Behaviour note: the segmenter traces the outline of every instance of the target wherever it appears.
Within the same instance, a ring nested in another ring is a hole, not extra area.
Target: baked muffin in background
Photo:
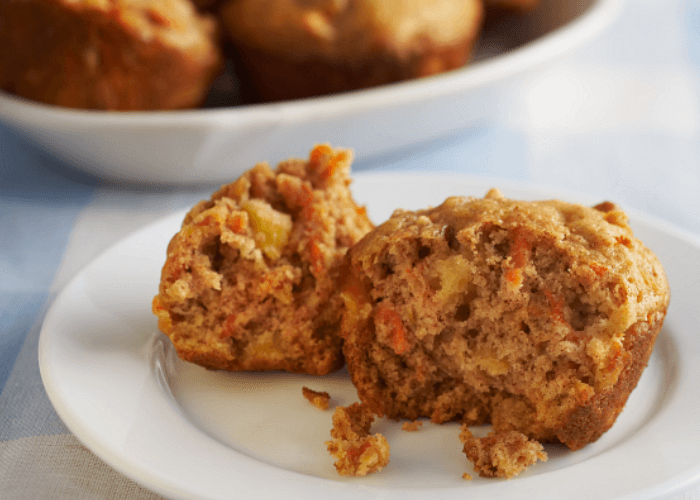
[[[224,186],[207,201],[200,202],[187,215],[180,231],[170,242],[157,296],[153,300],[153,312],[157,315],[160,330],[168,335],[181,358],[211,369],[239,370],[279,370],[320,375],[338,370],[344,364],[339,333],[342,301],[336,290],[340,263],[347,250],[373,227],[364,210],[353,201],[349,187],[351,152],[322,145],[312,149],[308,160],[289,160],[280,163],[274,171],[265,163],[260,163],[232,183]]]
[[[0,88],[32,100],[66,107],[105,110],[164,110],[196,107],[204,101],[211,83],[222,68],[223,58],[219,45],[217,24],[213,17],[198,14],[189,0],[2,0],[0,7]]]
[[[342,293],[346,306],[342,328],[346,361],[360,399],[377,415],[410,420],[428,416],[434,422],[458,421],[471,425],[490,422],[497,434],[515,431],[542,442],[561,442],[574,451],[599,438],[613,424],[646,365],[665,316],[670,294],[665,274],[655,255],[633,236],[625,214],[610,202],[591,208],[559,201],[522,202],[507,199],[494,189],[483,199],[454,197],[435,208],[414,212],[397,210],[389,220],[368,234],[349,251],[344,262]]]
[[[432,75],[460,67],[467,63],[481,27],[483,9],[481,0],[272,0],[262,2],[258,0],[229,0],[221,9],[220,15],[225,29],[240,53],[262,98],[266,100],[291,99],[358,89],[411,78]]]

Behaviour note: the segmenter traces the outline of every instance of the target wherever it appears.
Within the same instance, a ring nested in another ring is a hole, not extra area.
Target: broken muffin
[[[181,358],[211,369],[239,370],[277,370],[321,375],[339,369],[344,363],[339,332],[342,301],[335,291],[341,261],[347,250],[373,227],[364,209],[355,203],[349,191],[351,152],[322,145],[314,148],[307,160],[282,161],[274,171],[265,163],[260,163],[232,183],[224,186],[208,200],[200,202],[186,216],[181,229],[169,243],[158,294],[151,305],[160,329],[169,337]]]
[[[633,236],[625,214],[611,202],[591,208],[555,200],[532,202],[510,200],[494,189],[483,199],[452,197],[436,208],[417,211],[397,210],[389,220],[368,234],[349,251],[344,262],[342,294],[346,307],[342,328],[347,365],[360,399],[378,416],[411,420],[426,417],[435,422],[458,421],[471,425],[491,422],[497,434],[514,431],[542,442],[561,442],[574,451],[599,438],[613,424],[646,366],[665,316],[670,294],[665,274],[656,256]]]

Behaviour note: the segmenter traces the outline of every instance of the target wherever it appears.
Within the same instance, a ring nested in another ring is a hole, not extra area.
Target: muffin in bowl
[[[218,24],[212,16],[199,14],[189,0],[3,0],[0,4],[0,88],[25,98],[53,105],[86,109],[131,111],[140,110],[169,110],[196,107],[204,101],[212,82],[223,67],[223,57],[220,49]]]
[[[261,96],[268,100],[291,99],[358,89],[418,77],[432,75],[463,66],[469,59],[481,27],[483,12],[481,0],[274,0],[262,2],[255,0],[230,0],[221,9],[222,24],[239,51]]]

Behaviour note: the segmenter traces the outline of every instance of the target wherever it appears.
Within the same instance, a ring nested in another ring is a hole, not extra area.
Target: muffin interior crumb
[[[319,145],[312,150],[307,160],[293,159],[282,162],[274,171],[265,163],[258,164],[233,183],[225,185],[208,200],[200,202],[187,214],[181,230],[171,241],[162,274],[159,293],[153,301],[153,312],[159,317],[159,328],[169,336],[182,358],[212,369],[239,370],[279,370],[320,375],[338,370],[344,363],[339,332],[342,301],[335,292],[339,266],[346,251],[372,227],[364,209],[354,202],[349,189],[351,153],[346,150],[335,150],[327,145]]]
[[[500,477],[509,479],[519,474],[538,460],[545,461],[549,458],[540,442],[528,439],[525,435],[516,431],[510,431],[503,433],[490,432],[486,437],[480,438],[474,436],[466,425],[462,425],[460,439],[464,445],[463,450],[467,457],[473,464],[475,471],[482,477]]]
[[[331,455],[336,458],[335,465],[338,474],[346,476],[362,476],[379,471],[389,463],[390,447],[385,437],[378,433],[370,435],[371,425],[375,417],[368,408],[360,403],[354,403],[347,407],[338,406],[335,410],[333,416],[333,427],[331,431],[332,440],[326,442],[327,448]]]

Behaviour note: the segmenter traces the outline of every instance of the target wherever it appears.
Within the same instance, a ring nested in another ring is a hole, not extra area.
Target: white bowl
[[[209,184],[229,182],[259,161],[277,162],[288,157],[305,157],[315,143],[330,142],[333,146],[353,148],[357,160],[366,160],[497,119],[505,91],[527,73],[589,41],[610,25],[620,14],[624,0],[543,0],[538,10],[517,22],[505,23],[486,31],[476,50],[473,64],[445,74],[358,91],[310,99],[171,112],[109,112],[74,110],[35,103],[0,91],[0,119],[43,149],[77,169],[101,177],[129,182],[159,184]]]

